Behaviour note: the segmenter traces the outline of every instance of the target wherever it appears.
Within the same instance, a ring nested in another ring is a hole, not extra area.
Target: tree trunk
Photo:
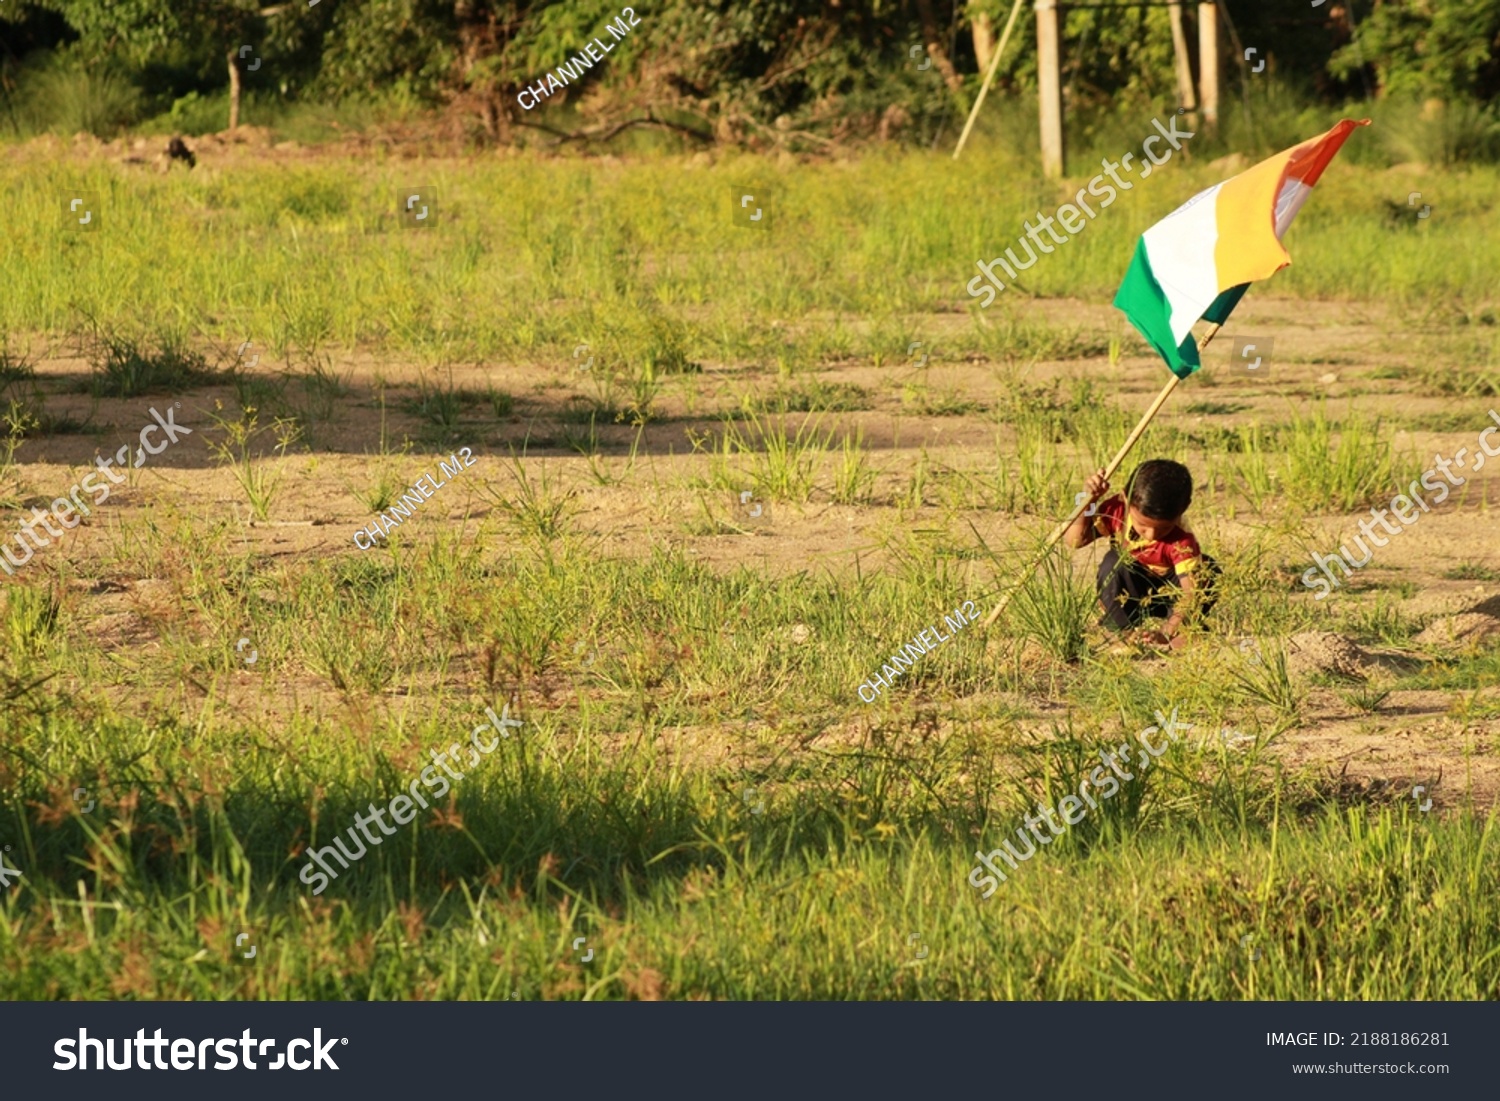
[[[935,18],[931,0],[918,0],[917,7],[927,51],[950,89],[962,101],[962,79],[956,71],[946,52],[942,32]]]
[[[241,79],[240,60],[237,50],[231,49],[228,55],[230,91],[229,131],[236,131],[239,121],[241,94]]]
[[[980,73],[987,73],[996,46],[993,23],[990,16],[986,13],[977,11],[972,14],[972,40]],[[969,7],[973,8],[981,0],[969,0]]]

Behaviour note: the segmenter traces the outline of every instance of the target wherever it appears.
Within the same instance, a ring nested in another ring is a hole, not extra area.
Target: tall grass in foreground
[[[478,703],[458,704],[440,717],[413,718],[369,746],[331,742],[302,719],[280,733],[234,727],[194,732],[111,717],[94,727],[90,759],[69,761],[28,732],[23,744],[38,757],[0,803],[23,885],[0,901],[0,995],[8,999],[94,998],[503,999],[514,989],[525,998],[1467,999],[1500,997],[1500,867],[1494,818],[1420,816],[1409,806],[1291,811],[1297,792],[1251,773],[1245,818],[1220,808],[1211,795],[1218,765],[1172,749],[1156,769],[1021,868],[987,901],[966,880],[975,857],[1022,824],[1017,807],[988,809],[989,792],[970,787],[985,737],[973,723],[942,753],[892,731],[879,757],[841,752],[795,770],[677,770],[649,742],[606,759],[595,744],[613,725],[592,721],[573,738],[542,710],[526,712],[527,726],[466,776],[453,798],[387,838],[315,898],[296,878],[302,843],[325,844],[373,799],[386,800],[428,763],[423,747],[449,741],[478,715]],[[1097,756],[1055,759],[1053,798]],[[236,965],[233,937],[253,930],[260,957],[255,970]],[[580,966],[567,946],[580,935],[597,948],[593,968]],[[905,940],[915,930],[932,952],[919,966]],[[738,796],[748,781],[765,797],[758,815]],[[85,728],[73,722],[52,732],[82,746]],[[98,803],[86,814],[70,793],[78,784]],[[1240,945],[1249,935],[1262,955],[1254,962]],[[1347,961],[1378,958],[1381,968],[1349,967]]]
[[[1162,706],[1201,726],[1236,718],[1235,655],[1202,650],[1152,671],[1098,660],[1058,661],[1077,640],[1068,615],[1054,616],[1054,654],[964,629],[927,655],[873,706],[854,691],[903,640],[990,586],[989,566],[908,533],[896,567],[878,574],[763,577],[749,570],[715,571],[662,547],[635,561],[605,557],[566,525],[517,546],[495,540],[486,520],[472,542],[449,536],[346,556],[251,563],[234,555],[230,533],[187,517],[141,530],[136,555],[163,579],[162,645],[148,654],[102,644],[79,618],[76,589],[7,586],[0,656],[0,833],[24,879],[0,899],[0,997],[499,998],[631,998],[1500,997],[1500,875],[1493,826],[1451,793],[1449,815],[1420,815],[1398,797],[1342,807],[1348,794],[1318,775],[1279,775],[1272,758],[1174,750],[1072,841],[1035,858],[987,902],[966,882],[976,849],[1017,828],[1016,803],[1064,790],[1099,746],[1131,736]],[[457,786],[314,897],[298,878],[308,843],[326,844],[373,801],[386,802],[503,699],[526,725]],[[297,711],[222,703],[246,672],[231,656],[237,635],[253,636],[268,673],[336,691]],[[1493,683],[1493,664],[1442,665],[1454,684]],[[527,473],[541,521],[566,486]],[[254,930],[261,964],[237,966],[232,938]],[[598,948],[593,969],[580,968],[567,947],[580,934]],[[905,952],[913,930],[933,949],[919,967]],[[1390,966],[1351,970],[1346,961],[1382,953]],[[1237,946],[1253,934],[1264,956],[1252,965]],[[1038,721],[1031,709],[1061,705],[1068,719]],[[758,815],[740,797],[749,784],[766,799]],[[235,624],[227,638],[198,624]]]
[[[1067,553],[1054,550],[1044,558],[1033,576],[1026,579],[1007,609],[1008,621],[1021,637],[1033,641],[1054,658],[1063,661],[1077,661],[1088,653],[1087,630],[1100,615],[1098,599],[1088,578],[1077,576]]]

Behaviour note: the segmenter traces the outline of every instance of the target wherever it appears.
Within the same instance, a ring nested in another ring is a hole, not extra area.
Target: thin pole
[[[1219,106],[1220,88],[1219,65],[1218,12],[1214,3],[1206,2],[1198,4],[1199,55],[1200,59],[1200,103],[1202,107],[1202,120],[1206,130],[1216,131],[1219,124]]]
[[[1040,141],[1043,175],[1049,179],[1061,179],[1065,170],[1062,88],[1061,75],[1061,35],[1059,15],[1059,0],[1035,0]]]
[[[1024,0],[1015,0],[1014,4],[976,101],[969,115],[954,152],[953,159],[957,160],[965,145],[989,89],[997,73],[1000,62]]]
[[[1176,3],[1169,6],[1168,12],[1174,51],[1174,56],[1179,102],[1190,112],[1196,114],[1197,105],[1189,55],[1182,4]]]
[[[1011,589],[981,625],[987,629],[1005,610],[1013,598],[1076,520],[1085,510],[1090,502],[1081,500],[1075,506],[1070,516],[1052,532],[1039,555],[1025,570],[1021,584]],[[1112,477],[1180,382],[1180,377],[1173,373],[1169,381],[1158,394],[1119,450],[1105,469],[1105,481]],[[1204,350],[1222,326],[1215,324],[1198,343],[1199,352]]]

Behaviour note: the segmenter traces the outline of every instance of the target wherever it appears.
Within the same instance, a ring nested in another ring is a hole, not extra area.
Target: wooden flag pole
[[[1010,590],[982,624],[982,628],[988,628],[1005,610],[1013,598],[1071,526],[1089,505],[1089,501],[1079,501],[1070,516],[1053,531],[1039,555],[1025,570],[1020,584]],[[1174,372],[1170,379],[1153,401],[1119,450],[1105,469],[1105,481],[1112,477],[1181,380]],[[1205,349],[1222,326],[1215,324],[1197,344],[1199,352]]]
[[[965,145],[983,102],[996,75],[1002,57],[1020,11],[1023,0],[1015,0],[1014,4],[974,106],[971,110],[954,152],[953,159],[957,160]]]

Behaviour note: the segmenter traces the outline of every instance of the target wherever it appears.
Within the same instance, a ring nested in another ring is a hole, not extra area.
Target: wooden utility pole
[[[1064,149],[1058,0],[1035,0],[1038,59],[1039,107],[1042,158],[1044,175],[1049,178],[1060,178],[1064,171]]]
[[[1168,10],[1174,53],[1177,86],[1180,106],[1185,108],[1190,112],[1196,112],[1197,103],[1192,76],[1192,71],[1181,1],[1169,5]]]
[[[1211,2],[1199,2],[1197,12],[1199,40],[1200,76],[1200,98],[1202,105],[1202,122],[1206,130],[1212,132],[1217,130],[1219,118],[1219,96],[1220,88],[1219,65],[1218,22],[1217,4]]]

